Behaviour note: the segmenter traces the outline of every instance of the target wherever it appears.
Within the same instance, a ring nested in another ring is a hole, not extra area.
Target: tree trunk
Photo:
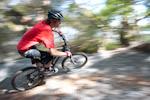
[[[120,35],[120,41],[122,45],[127,47],[128,45],[129,47],[129,40],[125,37],[127,33],[128,28],[129,30],[129,26],[127,22],[128,21],[124,21],[120,24],[122,24],[122,27],[119,33]]]
[[[129,43],[128,39],[125,38],[125,34],[127,34],[123,31],[121,31],[120,34],[120,41],[122,45],[127,47],[128,45],[129,47]]]

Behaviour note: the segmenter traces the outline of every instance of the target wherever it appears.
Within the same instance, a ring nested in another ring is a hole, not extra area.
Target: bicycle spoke
[[[64,69],[68,70],[73,69],[79,68],[83,66],[87,61],[87,57],[85,55],[81,54],[75,54],[71,56],[73,57],[69,58],[69,57],[64,60],[62,65]]]
[[[13,79],[12,83],[13,87],[19,90],[26,90],[31,88],[35,86],[41,82],[42,80],[37,69],[35,67],[31,67],[23,71],[16,75],[17,76]]]

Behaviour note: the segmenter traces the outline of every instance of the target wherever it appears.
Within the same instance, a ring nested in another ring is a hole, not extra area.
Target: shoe
[[[53,68],[49,67],[51,68],[45,68],[44,73],[47,74],[52,74],[50,75],[57,73],[58,72],[58,68]]]

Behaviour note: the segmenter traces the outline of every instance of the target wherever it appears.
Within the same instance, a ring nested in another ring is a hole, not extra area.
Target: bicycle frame
[[[44,78],[45,74],[43,73],[44,69],[40,67],[30,66],[25,68],[20,71],[16,72],[16,74],[12,80],[12,85],[15,89],[23,91],[26,90],[30,89],[36,86],[42,82]],[[87,56],[85,54],[81,53],[74,53],[73,55],[66,57],[62,60],[62,68],[64,68],[66,72],[71,71],[72,67],[73,66],[69,66],[68,63],[69,62],[68,59],[69,57],[70,62],[74,64],[73,69],[74,67],[76,68],[80,68],[86,64],[87,60]],[[69,47],[68,46],[67,42],[64,35],[62,34],[60,33],[62,32],[54,31],[56,32],[61,36],[64,42],[64,45],[61,46],[64,48],[60,49],[63,52],[70,51]],[[50,66],[50,67],[54,68],[56,64],[60,58],[61,57],[53,57],[52,62]],[[80,62],[82,63],[78,62],[78,59],[76,59],[76,55],[78,55],[82,58],[83,56],[84,60],[84,61]],[[22,75],[22,77],[19,76]],[[33,70],[32,72],[30,71]],[[21,86],[20,84],[21,81]],[[24,79],[25,77],[25,81]],[[43,66],[44,68],[44,65]]]
[[[61,36],[64,42],[64,45],[62,45],[63,49],[62,50],[63,52],[68,51],[70,51],[70,49],[69,49],[67,41],[65,37],[62,33],[61,31],[51,30],[59,34],[60,38]],[[60,58],[61,57],[54,57],[52,61],[52,64],[50,65],[53,69],[54,68],[57,62]],[[74,62],[72,59],[70,60]],[[71,59],[71,56],[70,57]]]

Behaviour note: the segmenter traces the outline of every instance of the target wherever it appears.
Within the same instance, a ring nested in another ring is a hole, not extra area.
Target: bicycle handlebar
[[[51,30],[59,34],[63,33],[61,31],[53,30]]]
[[[61,36],[64,42],[63,49],[66,51],[70,51],[69,47],[68,46],[67,41],[65,37],[62,33],[61,31],[53,30],[51,30],[59,34],[60,38]]]

